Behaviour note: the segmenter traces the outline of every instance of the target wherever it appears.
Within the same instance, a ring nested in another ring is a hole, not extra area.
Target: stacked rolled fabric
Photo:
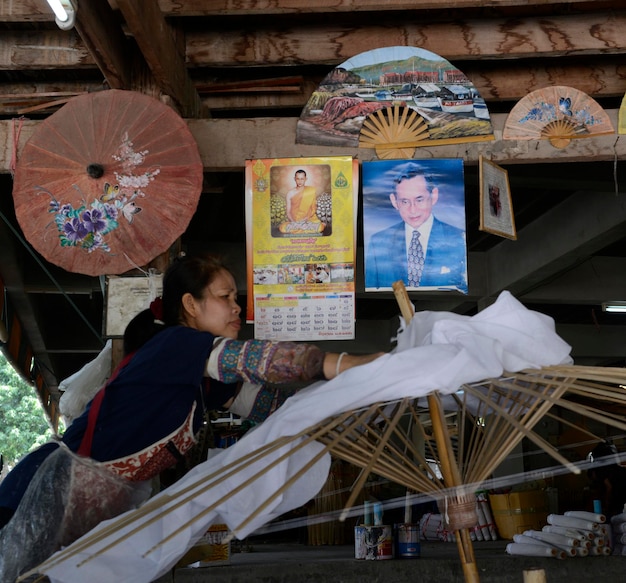
[[[419,530],[421,540],[432,541],[455,542],[456,539],[454,533],[446,529],[443,516],[441,514],[431,513],[425,513],[420,520]]]
[[[507,545],[506,552],[512,555],[535,556],[545,556],[563,559],[570,557],[606,556],[611,554],[611,527],[606,522],[606,516],[602,514],[584,511],[569,511],[562,514],[550,514],[547,518],[548,525],[544,526],[541,530],[528,530],[521,534],[514,535],[513,542]],[[626,534],[626,513],[624,517],[625,532]]]
[[[483,541],[498,540],[497,530],[487,495],[484,491],[476,493],[476,514],[478,519],[478,523],[470,529],[470,539],[473,541]],[[456,542],[455,533],[447,529],[444,515],[431,513],[425,513],[420,520],[420,536],[422,540],[436,540],[446,542]]]
[[[624,556],[626,556],[626,511],[620,514],[612,516],[610,520],[610,524],[613,536],[612,535],[613,543],[613,554]]]
[[[476,515],[479,523],[470,530],[470,539],[473,541],[494,540],[498,540],[498,533],[486,492],[476,492]]]
[[[476,512],[478,520],[478,524],[474,528],[470,530],[470,537],[472,541],[483,541],[498,540],[497,530],[487,495],[485,492],[477,492],[476,497]]]

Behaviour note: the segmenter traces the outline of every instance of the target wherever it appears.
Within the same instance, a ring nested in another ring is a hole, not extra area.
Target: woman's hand
[[[380,352],[371,354],[359,355],[347,354],[349,353],[326,353],[323,365],[324,375],[327,380],[333,379],[340,373],[353,367],[369,363],[386,353],[384,352]]]

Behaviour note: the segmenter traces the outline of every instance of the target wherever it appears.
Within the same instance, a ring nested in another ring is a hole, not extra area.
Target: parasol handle
[[[436,394],[431,393],[427,397],[432,423],[433,432],[440,456],[441,469],[446,486],[460,486],[462,481],[459,469],[454,457],[449,433],[446,426],[441,404]],[[479,577],[472,542],[467,528],[462,528],[456,531],[456,541],[466,583],[479,583]],[[403,280],[398,280],[392,284],[392,288],[403,317],[408,324],[414,316],[414,309],[410,301]]]
[[[414,315],[414,309],[410,301],[403,280],[399,280],[392,283],[392,287],[394,294],[402,315],[406,322],[409,323],[412,319]]]

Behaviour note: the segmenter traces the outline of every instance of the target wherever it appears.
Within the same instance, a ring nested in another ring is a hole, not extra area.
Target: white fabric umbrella
[[[47,575],[53,583],[107,582],[116,578],[148,583],[168,571],[203,534],[212,523],[224,522],[240,539],[288,510],[301,506],[318,492],[325,482],[330,464],[328,449],[305,434],[306,430],[330,417],[381,402],[426,396],[434,391],[450,395],[465,384],[499,376],[504,373],[556,364],[571,364],[570,347],[556,334],[553,321],[544,315],[528,310],[508,292],[503,292],[494,304],[473,317],[431,312],[417,313],[399,337],[397,349],[366,365],[349,370],[330,381],[319,382],[297,393],[261,425],[249,432],[233,446],[195,468],[174,485],[153,498],[143,507],[104,523],[32,571]],[[264,456],[251,462],[255,454]]]

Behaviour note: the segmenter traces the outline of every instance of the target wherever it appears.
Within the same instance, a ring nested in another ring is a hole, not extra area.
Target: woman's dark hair
[[[182,298],[187,292],[198,300],[202,299],[205,288],[213,281],[219,272],[226,271],[232,275],[231,271],[220,256],[208,253],[184,256],[176,259],[166,272],[163,279],[162,305],[163,309],[163,322],[168,326],[182,323]]]
[[[182,297],[187,293],[198,299],[202,298],[205,287],[210,284],[220,271],[232,272],[218,255],[206,253],[192,256],[184,256],[179,258],[169,267],[164,276],[162,298],[161,304],[157,310],[163,313],[157,317],[154,310],[149,308],[137,314],[129,323],[124,332],[123,344],[124,356],[136,351],[155,335],[167,326],[176,325],[182,323]]]
[[[126,356],[136,351],[156,334],[165,328],[163,323],[156,319],[151,309],[146,309],[139,313],[129,322],[124,331],[123,344],[124,355]]]

